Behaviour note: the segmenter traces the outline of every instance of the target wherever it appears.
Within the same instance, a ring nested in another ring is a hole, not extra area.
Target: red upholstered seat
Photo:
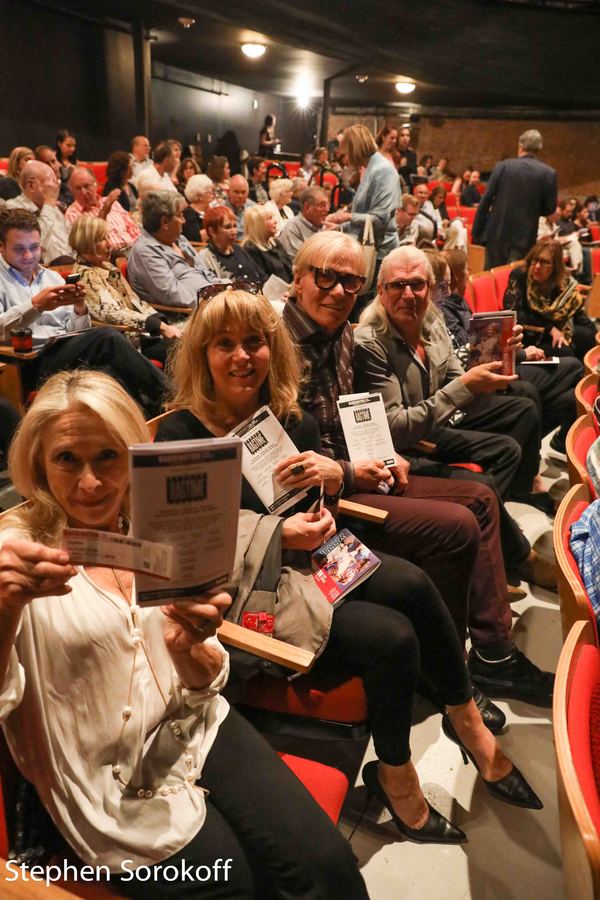
[[[106,178],[107,162],[103,161],[104,162],[81,162],[81,165],[83,165],[90,169],[93,173],[98,185],[98,192],[101,193],[106,182]]]
[[[362,680],[356,676],[341,683],[341,678],[334,681],[329,681],[320,675],[318,682],[313,675],[308,674],[289,682],[284,679],[276,679],[266,675],[258,675],[249,680],[245,688],[244,705],[273,712],[343,723],[354,724],[364,722],[367,717],[367,704]]]
[[[460,205],[458,207],[458,215],[466,220],[472,226],[474,221],[477,209],[476,207],[468,207]]]
[[[312,760],[309,760],[281,752],[280,757],[304,785],[316,801],[336,825],[338,821],[340,813],[348,788],[348,781],[345,775],[337,769]]]
[[[592,275],[600,274],[600,248],[591,248],[591,263]]]
[[[579,501],[573,505],[569,515],[565,518],[563,530],[561,536],[561,541],[564,553],[571,570],[587,599],[589,607],[589,618],[593,622],[595,618],[594,613],[581,577],[578,565],[570,549],[570,537],[571,525],[579,519],[589,504],[587,501]]]
[[[503,300],[508,284],[510,273],[513,267],[509,265],[492,268],[491,272],[494,279],[497,299],[499,308],[503,308]]]
[[[593,241],[600,241],[600,224],[596,223],[590,223],[589,227],[591,235]]]
[[[501,309],[502,304],[498,300],[494,279],[490,272],[483,272],[471,276],[470,281],[473,292],[474,311],[478,313],[481,312],[494,312]]]
[[[597,830],[600,831],[600,798],[595,773],[598,769],[600,755],[594,762],[592,758],[592,729],[594,733],[593,741],[596,748],[600,745],[600,719],[597,715],[600,704],[600,655],[597,648],[588,645],[582,647],[577,661],[569,694],[567,717],[568,736],[575,770],[591,817]],[[594,697],[594,722],[591,718],[592,698]]]

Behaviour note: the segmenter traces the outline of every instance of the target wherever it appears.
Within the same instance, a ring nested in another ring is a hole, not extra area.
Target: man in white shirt
[[[150,157],[150,151],[151,147],[149,139],[144,135],[138,135],[133,138],[131,144],[132,180],[135,180],[140,173],[145,169],[152,166],[152,161]]]
[[[21,373],[26,393],[54,372],[84,366],[103,370],[117,379],[149,416],[158,415],[167,382],[163,373],[137,352],[121,333],[110,327],[92,329],[83,286],[66,283],[59,273],[40,267],[41,247],[40,225],[35,215],[27,210],[13,209],[0,212],[0,340],[7,340],[12,329],[31,328],[35,348],[41,351],[37,357],[23,364]]]
[[[396,211],[396,222],[400,246],[409,245],[416,245],[419,232],[418,225],[416,220],[419,212],[419,203],[417,199],[409,194],[403,194],[401,198],[400,205]]]
[[[254,201],[249,199],[249,186],[248,182],[244,176],[238,174],[232,176],[230,180],[227,199],[225,203],[233,212],[236,218],[237,228],[237,240],[240,241],[244,238],[244,215],[247,209],[257,204]]]
[[[157,172],[161,182],[161,190],[178,191],[172,180],[172,176],[178,165],[178,154],[174,142],[169,140],[166,140],[159,143],[154,151],[154,167]]]
[[[24,165],[19,178],[22,193],[17,197],[6,202],[7,208],[28,210],[37,216],[41,231],[42,262],[47,265],[51,265],[53,261],[61,257],[74,257],[68,238],[68,228],[63,215],[57,205],[59,190],[58,179],[49,165],[39,161],[29,161]]]

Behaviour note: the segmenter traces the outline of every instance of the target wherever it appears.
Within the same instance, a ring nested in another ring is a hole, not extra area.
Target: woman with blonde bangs
[[[275,275],[290,284],[292,278],[292,268],[288,255],[275,235],[277,230],[277,223],[269,208],[258,204],[246,210],[244,217],[244,239],[241,245],[254,262],[263,282],[271,275]]]
[[[7,174],[0,179],[0,198],[5,200],[14,199],[21,193],[21,188],[19,182],[21,172],[25,164],[29,161],[35,158],[33,150],[31,148],[23,146],[19,146],[12,149],[8,159]]]
[[[91,528],[114,534],[127,533],[129,515],[128,446],[150,439],[142,414],[120,386],[103,373],[78,371],[53,375],[40,390],[13,443],[10,462],[13,482],[29,502],[1,520],[0,542],[0,720],[16,765],[30,785],[18,814],[23,816],[22,851],[40,863],[54,854],[103,872],[120,895],[151,900],[174,900],[179,897],[243,900],[266,896],[320,900],[334,895],[340,881],[345,898],[364,900],[367,895],[349,845],[264,740],[219,696],[228,676],[228,655],[215,636],[231,597],[218,589],[177,605],[143,608],[136,605],[131,571],[74,564],[61,546],[64,527]],[[230,859],[227,877],[191,884],[188,872],[220,864]],[[40,819],[40,802],[53,821]],[[143,877],[151,865],[153,878]]]
[[[445,605],[430,579],[413,564],[378,551],[382,566],[352,592],[334,614],[328,603],[324,624],[312,606],[295,631],[319,635],[319,656],[313,671],[359,675],[363,678],[378,761],[367,763],[362,774],[368,788],[387,806],[400,833],[417,843],[462,843],[466,836],[425,802],[411,758],[409,740],[414,693],[422,672],[449,705],[447,728],[455,726],[474,751],[486,777],[498,777],[497,796],[508,781],[516,782],[521,805],[539,805],[539,800],[501,752],[482,722],[465,669],[460,641]],[[172,373],[176,388],[172,415],[161,421],[156,440],[180,440],[225,435],[268,404],[299,451],[277,464],[272,473],[283,489],[305,488],[309,495],[281,516],[265,516],[266,510],[248,482],[243,478],[241,507],[274,521],[270,550],[281,550],[281,565],[300,574],[310,572],[310,553],[335,534],[337,526],[328,507],[313,509],[321,484],[328,504],[334,507],[344,488],[345,466],[322,452],[318,424],[312,416],[298,407],[299,365],[284,325],[263,296],[227,288],[214,297],[212,288],[207,288],[189,329],[178,348]],[[357,267],[363,251],[348,236],[338,235],[331,239],[322,269],[310,269],[306,277],[321,281],[331,271],[349,291],[360,286],[362,279],[349,272],[348,241],[356,248]],[[304,283],[295,285],[304,296]]]

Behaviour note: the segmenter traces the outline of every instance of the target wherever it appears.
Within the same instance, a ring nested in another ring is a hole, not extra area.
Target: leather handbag
[[[359,295],[365,295],[371,290],[376,264],[376,247],[375,243],[372,219],[371,215],[366,215],[361,242],[363,250],[366,266],[366,279],[365,283],[359,292]]]

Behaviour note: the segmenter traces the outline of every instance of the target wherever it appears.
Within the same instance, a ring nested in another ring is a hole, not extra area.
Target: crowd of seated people
[[[13,329],[30,328],[39,354],[23,371],[31,404],[12,447],[11,476],[31,505],[0,528],[0,613],[10,625],[0,642],[0,715],[16,761],[80,861],[104,857],[114,869],[120,827],[134,807],[117,809],[138,775],[151,778],[150,794],[160,790],[160,748],[150,734],[168,724],[171,707],[158,711],[159,679],[192,719],[190,743],[173,759],[172,778],[189,755],[203,789],[188,806],[170,798],[164,810],[142,801],[140,822],[125,841],[138,866],[189,854],[200,861],[223,842],[243,861],[231,896],[255,896],[269,877],[276,896],[315,896],[366,897],[356,862],[302,788],[291,787],[281,764],[218,695],[226,679],[227,655],[213,635],[230,608],[227,594],[206,595],[180,612],[168,606],[169,627],[162,638],[151,614],[142,616],[148,674],[139,734],[126,743],[129,785],[111,756],[118,725],[92,725],[84,742],[75,714],[56,701],[56,680],[72,678],[83,657],[99,660],[124,626],[117,617],[48,669],[31,651],[32,632],[62,643],[74,623],[85,630],[116,593],[130,627],[132,573],[72,567],[67,552],[57,549],[65,524],[121,531],[128,523],[127,476],[121,465],[128,443],[148,439],[143,420],[172,409],[159,428],[157,440],[221,437],[267,404],[299,451],[273,471],[279,485],[309,491],[307,501],[272,519],[280,563],[295,569],[342,524],[334,518],[341,498],[388,513],[382,525],[358,522],[354,531],[382,559],[382,566],[319,624],[307,614],[300,633],[322,627],[316,673],[341,672],[363,678],[377,759],[362,770],[367,789],[387,808],[400,834],[417,843],[462,843],[466,835],[426,802],[410,757],[411,712],[417,688],[426,692],[442,715],[442,731],[474,764],[492,798],[535,810],[543,803],[492,737],[502,731],[506,717],[490,698],[513,698],[546,708],[552,704],[554,678],[513,642],[510,582],[518,579],[552,589],[556,586],[555,564],[534,551],[504,502],[512,499],[555,514],[539,474],[541,438],[548,433],[560,458],[575,414],[574,388],[596,334],[577,281],[585,267],[571,247],[589,238],[595,199],[564,198],[544,220],[545,234],[511,273],[503,305],[516,311],[517,375],[500,375],[494,362],[469,367],[468,228],[446,205],[450,161],[413,150],[410,129],[386,126],[375,136],[363,125],[350,125],[326,146],[306,153],[297,179],[268,176],[266,157],[252,156],[240,175],[226,156],[214,156],[206,168],[173,137],[152,146],[143,134],[110,156],[101,192],[92,168],[78,160],[76,136],[64,128],[52,146],[13,149],[0,216],[0,337],[7,341]],[[381,393],[394,447],[394,465],[370,458],[350,461],[336,401],[355,390]],[[270,799],[260,815],[243,789],[244,768],[236,772],[227,792],[219,787],[235,748],[273,792],[293,798],[297,829],[322,841],[319,855],[331,854],[331,871],[315,866],[307,887],[293,889],[304,845],[284,838],[292,806]],[[63,728],[78,780],[95,798],[86,807],[78,790],[63,785],[50,747]],[[122,648],[83,693],[91,705],[129,666]],[[456,188],[462,206],[480,203],[480,172],[470,167]],[[58,620],[49,624],[43,607],[72,591],[91,605],[81,614],[60,603]],[[19,755],[19,742],[34,737],[47,764],[42,771]],[[288,286],[284,304],[268,303],[260,289],[274,275]],[[241,510],[264,517],[266,509],[244,479]],[[348,203],[332,209],[330,173],[348,189]],[[0,443],[8,444],[18,419],[8,410],[9,437],[0,430]],[[321,485],[325,500],[321,512],[310,511]],[[560,357],[555,368],[534,365],[547,355]],[[361,245],[372,223],[372,259]],[[53,264],[80,278],[69,284]],[[88,765],[89,740],[100,772]]]

